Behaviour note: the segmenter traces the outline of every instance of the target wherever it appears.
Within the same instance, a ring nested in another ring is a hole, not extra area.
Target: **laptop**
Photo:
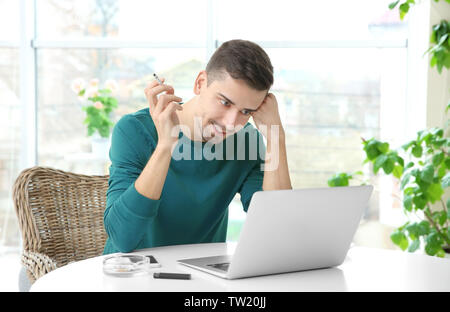
[[[307,270],[334,267],[343,263],[362,216],[366,208],[373,189],[372,185],[316,188],[288,190],[258,191],[253,194],[242,230],[233,255],[225,255],[177,260],[180,264],[193,268],[227,279],[234,279]]]

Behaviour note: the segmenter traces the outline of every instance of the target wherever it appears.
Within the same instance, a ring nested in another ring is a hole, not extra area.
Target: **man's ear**
[[[200,71],[195,81],[193,91],[195,95],[199,95],[202,88],[206,88],[207,86],[207,74],[205,70],[201,70],[203,71]]]

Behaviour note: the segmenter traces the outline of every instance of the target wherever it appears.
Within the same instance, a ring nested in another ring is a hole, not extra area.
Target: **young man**
[[[265,190],[291,189],[286,153],[284,130],[281,123],[276,98],[269,90],[273,83],[273,69],[269,57],[262,48],[253,42],[242,40],[232,40],[222,44],[211,58],[206,68],[198,74],[194,86],[194,97],[182,105],[178,104],[182,99],[174,95],[174,87],[154,81],[144,90],[150,107],[122,117],[114,128],[110,153],[111,164],[104,223],[108,237],[103,254],[167,245],[215,242],[225,242],[228,218],[228,206],[236,193],[240,193],[243,208],[247,211],[252,195],[257,191]],[[251,116],[260,133],[248,121]],[[268,143],[265,148],[261,132]]]

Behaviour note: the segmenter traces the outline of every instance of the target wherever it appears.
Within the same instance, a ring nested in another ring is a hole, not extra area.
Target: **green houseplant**
[[[117,99],[112,96],[112,94],[117,88],[117,83],[113,80],[107,80],[105,83],[103,88],[99,89],[99,82],[96,78],[91,80],[87,86],[83,79],[75,79],[72,84],[72,89],[78,96],[81,101],[87,100],[91,103],[82,107],[82,110],[86,112],[86,117],[83,123],[87,125],[87,135],[92,136],[96,133],[102,138],[109,138],[111,131],[111,129],[114,125],[111,119],[111,114],[117,107]]]
[[[401,148],[392,150],[387,142],[382,142],[372,138],[368,140],[362,139],[363,149],[366,155],[364,163],[371,162],[373,173],[377,175],[381,168],[386,175],[391,175],[400,180],[400,187],[403,193],[402,199],[404,211],[407,216],[415,216],[423,219],[418,222],[408,221],[391,234],[391,240],[403,250],[413,252],[420,248],[421,240],[425,245],[425,251],[428,255],[444,257],[446,252],[450,252],[450,232],[449,228],[450,212],[450,199],[445,203],[443,199],[444,190],[450,186],[450,157],[449,153],[450,139],[444,136],[444,129],[438,128],[433,128],[417,132],[417,138],[406,143]],[[328,185],[332,187],[337,186],[348,186],[350,180],[354,179],[356,175],[362,175],[361,171],[353,173],[338,172],[328,180]],[[431,205],[437,203],[442,207],[432,212]],[[418,212],[423,213],[422,217],[418,216]]]
[[[391,175],[400,181],[401,198],[404,212],[411,219],[391,233],[391,241],[403,250],[414,252],[423,244],[425,252],[432,256],[444,257],[446,253],[450,253],[450,231],[449,227],[450,219],[450,199],[444,202],[444,190],[450,187],[450,157],[449,153],[450,141],[444,129],[435,127],[417,132],[416,140],[411,140],[397,149],[392,150],[388,142],[382,142],[372,138],[367,140],[363,138],[362,143],[366,158],[363,163],[371,163],[373,172],[375,175],[382,169],[386,175]],[[440,74],[443,68],[450,68],[450,25],[448,21],[444,20],[432,27],[430,40],[431,46],[424,54],[430,53],[430,67],[436,67]],[[340,172],[331,177],[328,181],[328,186],[349,186],[349,181],[362,174],[361,170],[353,173]],[[415,4],[415,0],[398,0],[388,5],[391,10],[398,5],[401,20],[408,13],[411,6]],[[450,102],[445,110],[446,114],[450,108]],[[432,210],[432,205],[436,205],[439,207]],[[412,221],[413,217],[420,221]],[[446,129],[449,124],[449,119],[446,124]],[[450,0],[444,0],[449,4]]]
[[[449,21],[443,20],[437,24],[432,26],[430,38],[430,43],[431,45],[425,54],[429,53],[431,55],[430,60],[430,66],[432,67],[436,66],[439,73],[441,73],[443,68],[444,67],[448,69],[450,68],[450,25]],[[390,9],[394,9],[398,6],[400,17],[403,20],[405,16],[409,11],[409,10],[416,2],[416,0],[404,0],[401,2],[399,0],[392,2],[389,6]],[[450,0],[444,0],[448,3],[450,3]],[[434,0],[435,2],[439,2],[439,0]]]

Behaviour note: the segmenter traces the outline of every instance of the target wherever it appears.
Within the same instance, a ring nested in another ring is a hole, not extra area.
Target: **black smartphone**
[[[149,266],[152,267],[161,267],[161,265],[156,259],[153,255],[146,255],[146,256],[150,261]]]

